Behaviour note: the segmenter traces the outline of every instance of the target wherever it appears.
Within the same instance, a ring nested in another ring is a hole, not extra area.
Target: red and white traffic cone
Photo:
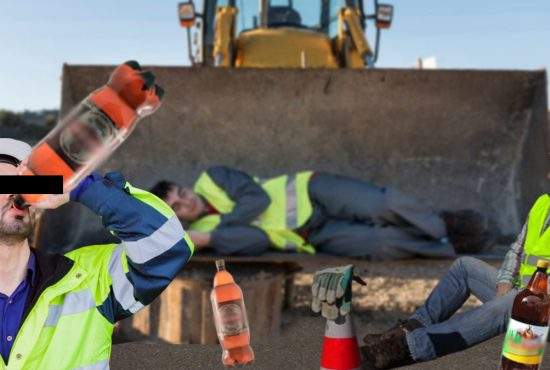
[[[354,330],[350,313],[342,318],[342,323],[338,324],[332,320],[327,320],[326,327],[321,356],[321,370],[356,370],[360,369],[361,365],[358,343]]]

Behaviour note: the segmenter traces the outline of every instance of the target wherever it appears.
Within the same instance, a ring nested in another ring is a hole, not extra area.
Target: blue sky
[[[116,64],[134,58],[144,64],[171,65],[187,65],[185,35],[177,21],[177,1],[167,0],[56,0],[44,1],[0,0],[0,84],[0,108],[16,110],[50,108],[58,108],[60,100],[60,77],[63,63],[82,64]],[[460,1],[428,0],[384,0],[395,5],[394,27],[383,34],[381,52],[378,67],[412,67],[418,57],[436,56],[439,68],[514,69],[537,69],[550,67],[550,0],[487,0],[483,1],[465,0]]]

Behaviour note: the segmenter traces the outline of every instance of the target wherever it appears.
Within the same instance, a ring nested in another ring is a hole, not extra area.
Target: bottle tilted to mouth
[[[103,162],[131,133],[140,119],[154,112],[159,106],[164,93],[160,87],[154,84],[155,75],[148,71],[144,71],[136,61],[129,61],[117,67],[113,72],[107,84],[94,91],[75,107],[68,115],[61,119],[54,129],[34,147],[27,161],[26,169],[21,175],[61,175],[63,179],[63,191],[68,192]],[[24,202],[32,204],[40,201],[45,196],[41,194],[21,194]]]

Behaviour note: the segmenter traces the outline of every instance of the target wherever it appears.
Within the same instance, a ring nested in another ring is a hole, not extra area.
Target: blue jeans
[[[407,342],[413,359],[417,361],[427,361],[451,353],[463,350],[481,342],[503,333],[506,329],[514,299],[519,290],[513,289],[502,297],[496,297],[496,282],[497,270],[483,261],[470,257],[461,257],[455,261],[431,293],[424,305],[417,310],[411,317],[421,322],[425,327],[414,330],[406,335]],[[471,294],[478,298],[484,304],[466,312],[455,314],[462,306]]]

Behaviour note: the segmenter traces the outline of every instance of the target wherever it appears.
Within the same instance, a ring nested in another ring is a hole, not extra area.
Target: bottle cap
[[[550,262],[546,260],[539,259],[537,262],[537,268],[548,268],[550,264]]]
[[[225,261],[222,259],[220,259],[215,261],[216,267],[218,271],[223,270],[225,270]]]

